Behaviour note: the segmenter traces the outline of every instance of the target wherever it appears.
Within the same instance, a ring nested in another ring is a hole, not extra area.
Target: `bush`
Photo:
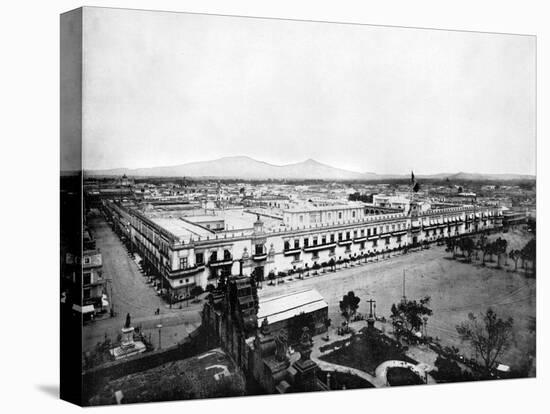
[[[215,290],[215,286],[212,284],[208,284],[206,287],[206,291],[209,292],[211,292]]]

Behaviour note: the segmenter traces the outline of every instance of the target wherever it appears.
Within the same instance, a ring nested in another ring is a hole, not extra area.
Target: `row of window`
[[[317,223],[321,222],[321,213],[317,212],[314,212],[309,214],[310,219],[310,223]],[[340,211],[336,213],[339,221],[343,218],[343,213],[344,212]],[[353,211],[352,209],[351,214],[352,219],[355,219],[357,217],[357,213],[354,209]],[[332,219],[332,212],[328,212],[327,215],[327,221],[331,221]],[[302,223],[304,222],[304,217],[303,215],[299,215],[299,222]]]
[[[200,252],[195,254],[195,265],[198,266],[205,264],[204,261],[204,253]],[[187,257],[180,257],[179,269],[184,269],[188,268],[189,262]],[[218,254],[217,250],[210,253],[209,259],[209,263],[211,263],[219,261]],[[225,249],[223,252],[222,260],[227,261],[232,260],[232,256],[229,250]]]
[[[319,252],[315,250],[312,254],[312,259],[319,259]],[[296,253],[293,257],[294,262],[300,260],[301,253]],[[335,256],[335,247],[329,248],[329,256]],[[386,237],[384,240],[384,245],[390,245],[390,237]],[[378,247],[378,240],[374,240],[371,242],[373,248]],[[397,235],[396,239],[396,243],[402,243],[402,237]],[[365,250],[365,242],[360,242],[360,250]],[[351,253],[351,249],[349,246],[345,249],[344,253]]]
[[[370,228],[351,231],[337,233],[337,239],[339,242],[346,241],[362,237],[397,231],[406,229],[406,223],[398,223],[389,225]],[[328,243],[334,243],[336,240],[336,235],[332,232],[327,238],[327,235],[317,236],[312,236],[311,239],[312,243],[311,246],[324,245]],[[300,239],[294,239],[292,242],[288,240],[284,242],[284,250],[299,249],[300,247]],[[303,240],[303,247],[308,248],[310,245],[310,237],[305,237]]]

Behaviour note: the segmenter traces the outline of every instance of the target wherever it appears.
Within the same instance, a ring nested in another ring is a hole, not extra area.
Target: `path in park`
[[[355,375],[367,381],[377,388],[389,386],[387,382],[387,368],[399,367],[408,368],[418,375],[423,380],[427,379],[427,384],[435,384],[436,382],[431,375],[426,373],[433,369],[431,365],[421,362],[415,365],[404,361],[396,360],[385,361],[378,366],[375,370],[374,375],[358,369],[321,360],[320,357],[329,353],[334,352],[335,348],[325,352],[321,352],[320,348],[331,344],[335,342],[346,340],[351,340],[352,334],[341,335],[337,335],[335,328],[329,328],[329,340],[326,340],[326,334],[316,336],[312,338],[313,342],[312,352],[310,358],[318,364],[319,368],[325,371],[333,371]],[[350,327],[357,332],[366,326],[366,321],[358,321],[350,324]]]

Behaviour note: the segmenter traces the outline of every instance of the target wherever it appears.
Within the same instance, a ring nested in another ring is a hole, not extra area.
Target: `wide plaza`
[[[321,273],[301,279],[286,277],[284,283],[271,286],[264,283],[259,296],[268,296],[305,288],[313,288],[320,292],[329,305],[329,314],[333,327],[340,325],[344,320],[340,313],[339,302],[344,294],[353,290],[361,299],[358,312],[368,315],[369,309],[368,299],[376,300],[376,315],[387,319],[388,323],[377,322],[377,327],[389,332],[392,328],[389,319],[391,305],[400,301],[403,294],[403,279],[405,279],[405,293],[408,299],[418,299],[430,295],[430,307],[434,314],[429,317],[427,325],[428,336],[439,338],[443,346],[455,346],[467,358],[476,357],[469,344],[461,341],[455,329],[456,325],[467,319],[469,313],[479,314],[491,306],[502,318],[510,316],[514,319],[514,334],[511,346],[502,356],[501,361],[512,366],[524,366],[535,354],[535,279],[514,271],[514,264],[509,259],[508,264],[501,269],[495,268],[495,262],[482,267],[480,262],[468,263],[452,259],[444,246],[433,245],[429,248],[379,261],[359,264],[333,272]],[[500,236],[511,240],[511,244],[518,248],[529,240],[530,235],[519,231],[490,236],[494,238]]]

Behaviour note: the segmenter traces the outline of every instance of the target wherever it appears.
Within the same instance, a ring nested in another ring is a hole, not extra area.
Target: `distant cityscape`
[[[82,186],[85,216],[81,306],[71,305],[71,313],[83,317],[83,369],[89,405],[116,403],[116,388],[128,403],[170,397],[174,386],[189,381],[188,369],[202,372],[217,360],[225,368],[213,379],[209,376],[177,393],[177,398],[340,389],[530,376],[535,375],[534,302],[535,298],[533,245],[536,219],[535,180],[465,180],[451,176],[423,179],[412,175],[380,182],[333,180],[260,180],[204,179],[189,177],[85,176]],[[468,321],[468,313],[482,314],[492,309],[502,318],[514,315],[513,340],[490,362],[460,330],[459,325]],[[70,299],[75,256],[62,248],[64,303]],[[69,191],[70,183],[80,178],[63,177],[61,199],[70,202],[78,193]],[[421,323],[411,324],[406,309],[411,303],[424,303],[416,316]],[[106,385],[97,372],[110,377],[114,360],[120,373]],[[359,371],[357,375],[338,369],[341,364]],[[365,353],[374,355],[363,360],[356,355]],[[152,357],[160,359],[149,368]]]

